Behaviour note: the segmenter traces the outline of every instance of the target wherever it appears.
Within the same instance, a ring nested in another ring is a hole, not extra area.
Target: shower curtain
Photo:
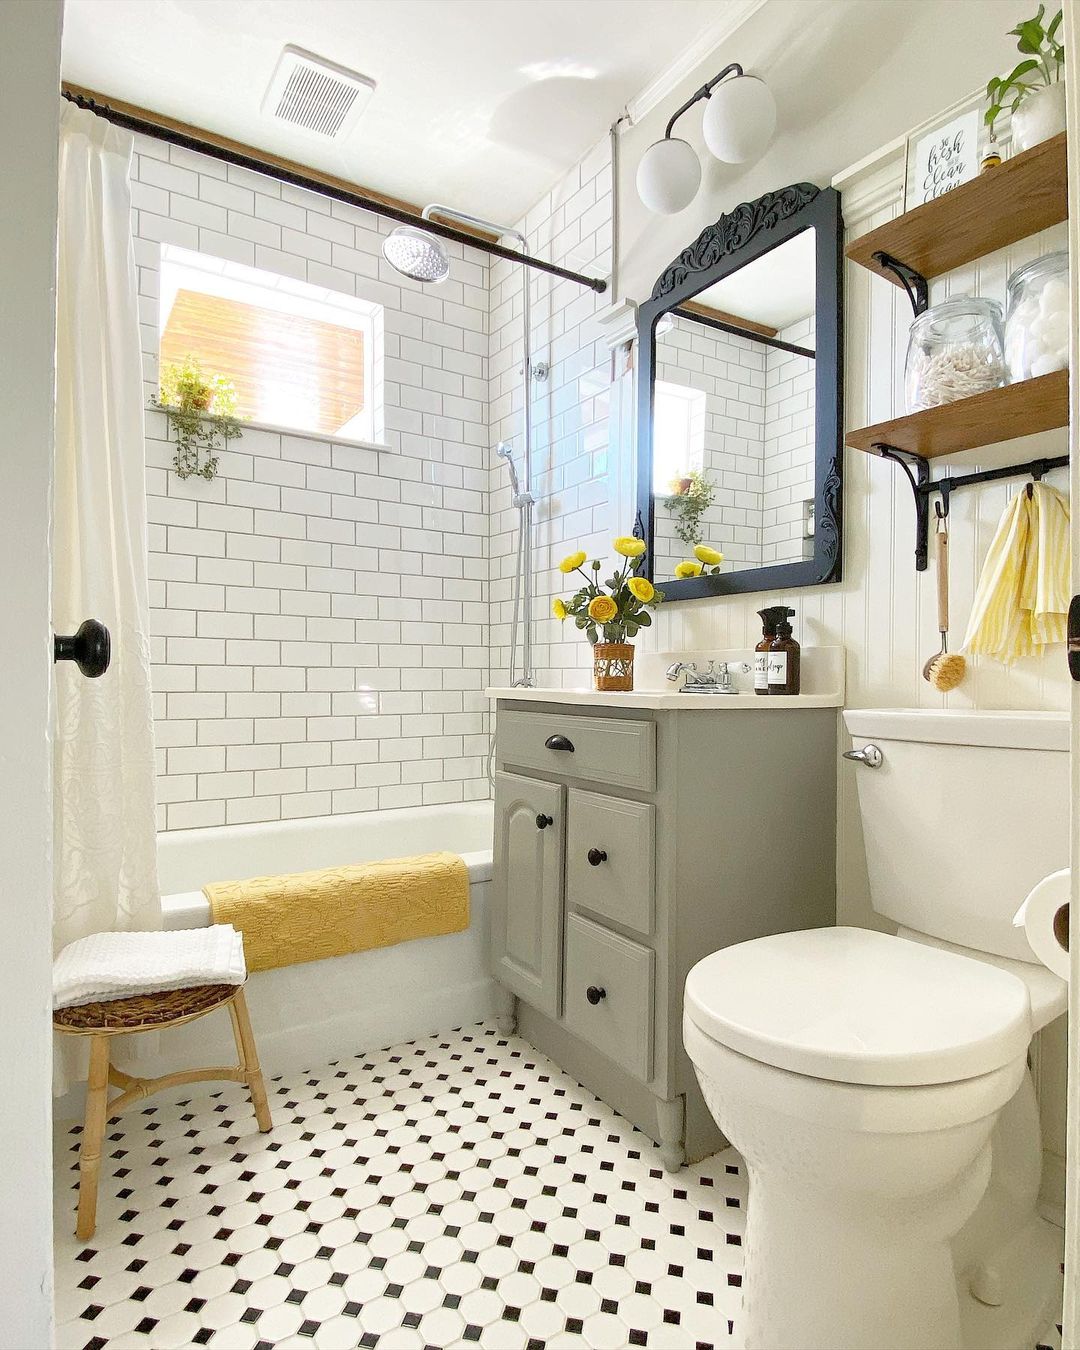
[[[155,842],[155,771],[151,698],[142,368],[129,172],[134,143],[131,134],[69,104],[61,122],[57,296],[57,404],[53,558],[53,630],[72,633],[86,616],[102,620],[112,635],[112,665],[101,679],[85,679],[72,663],[55,668],[54,787],[54,952],[79,937],[104,930],[160,928],[161,916]],[[64,1091],[74,1064],[66,1052],[57,1072],[56,1091]]]

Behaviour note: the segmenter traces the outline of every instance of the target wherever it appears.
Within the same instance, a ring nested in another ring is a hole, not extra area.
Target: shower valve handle
[[[545,742],[545,748],[555,751],[573,753],[575,748],[573,744],[565,735],[559,734],[555,734],[548,737]]]
[[[109,631],[105,625],[94,619],[85,619],[74,635],[54,635],[54,662],[69,660],[76,662],[82,674],[88,678],[99,678],[109,669],[111,655],[111,641]]]

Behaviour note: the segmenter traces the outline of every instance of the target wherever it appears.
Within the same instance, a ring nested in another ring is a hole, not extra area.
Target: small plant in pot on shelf
[[[237,414],[237,392],[232,382],[221,376],[206,376],[196,358],[189,356],[182,361],[166,363],[161,367],[159,396],[152,401],[166,415],[176,446],[174,465],[177,475],[181,480],[197,474],[209,481],[215,477],[218,469],[218,453],[231,440],[243,435]]]
[[[1023,151],[1065,130],[1065,90],[1062,81],[1064,66],[1064,49],[1059,39],[1063,16],[1061,8],[1048,24],[1044,24],[1045,5],[1040,4],[1036,15],[1018,24],[1009,34],[1018,38],[1017,47],[1023,58],[1007,76],[991,79],[987,86],[988,107],[983,119],[992,133],[997,119],[1006,108],[1011,112],[1012,141],[1015,150]]]
[[[664,499],[664,505],[674,518],[676,536],[691,549],[702,541],[702,518],[715,500],[716,489],[714,484],[699,472],[693,471],[689,475],[672,481],[672,494]]]
[[[569,600],[555,598],[551,611],[559,621],[571,618],[593,646],[595,688],[600,691],[625,692],[633,689],[633,639],[641,629],[652,625],[651,610],[661,603],[663,596],[646,577],[638,575],[646,550],[645,542],[635,537],[627,536],[613,540],[614,551],[624,560],[611,577],[601,582],[602,561],[598,559],[587,561],[585,550],[572,553],[558,565],[564,576],[579,572],[585,582]]]

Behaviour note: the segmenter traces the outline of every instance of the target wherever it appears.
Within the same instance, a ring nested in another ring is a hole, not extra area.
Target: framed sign
[[[920,136],[910,145],[908,184],[906,207],[910,209],[939,197],[977,175],[980,167],[979,140],[981,119],[978,107],[966,111]]]

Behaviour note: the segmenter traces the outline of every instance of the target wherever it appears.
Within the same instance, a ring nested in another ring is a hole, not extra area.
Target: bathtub
[[[492,860],[492,803],[479,802],[162,833],[157,837],[164,928],[177,929],[209,924],[211,913],[200,888],[209,882],[281,873],[443,850],[459,853],[468,865],[472,922],[465,932],[251,974],[246,992],[263,1068],[269,1073],[289,1072],[484,1019],[498,1011],[499,992],[491,977],[488,956],[488,913]],[[161,1034],[155,1059],[172,1068],[227,1061],[233,1052],[228,1017],[212,1016]]]

